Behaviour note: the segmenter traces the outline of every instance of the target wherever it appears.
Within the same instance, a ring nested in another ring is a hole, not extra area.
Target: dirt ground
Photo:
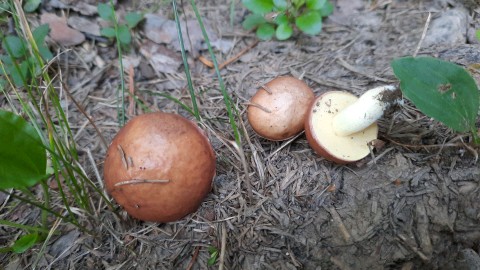
[[[96,228],[97,236],[84,235],[70,225],[62,224],[57,229],[61,234],[51,239],[43,256],[37,258],[40,246],[20,255],[0,254],[0,269],[29,269],[36,260],[36,269],[370,269],[480,269],[477,259],[480,246],[480,171],[476,156],[479,150],[468,145],[468,134],[458,134],[424,115],[408,102],[389,113],[379,122],[381,139],[385,144],[374,150],[373,155],[350,165],[338,165],[317,156],[309,146],[304,134],[285,142],[272,142],[261,138],[253,132],[246,118],[246,103],[262,84],[280,75],[290,75],[301,78],[318,94],[331,90],[345,90],[358,95],[375,86],[398,83],[389,64],[393,58],[415,54],[430,12],[430,28],[417,54],[442,58],[467,67],[480,61],[479,44],[472,36],[472,30],[480,28],[478,5],[446,0],[416,1],[385,1],[337,0],[334,14],[324,22],[322,33],[314,38],[297,33],[290,41],[262,41],[255,45],[255,35],[240,28],[247,11],[237,2],[234,9],[234,25],[230,26],[230,0],[209,0],[197,2],[203,18],[220,40],[231,42],[231,48],[225,52],[215,50],[220,64],[251,46],[240,58],[223,69],[222,75],[232,99],[239,108],[247,134],[242,141],[248,165],[248,176],[244,172],[237,154],[227,142],[233,139],[215,73],[197,59],[199,55],[209,58],[208,52],[202,48],[190,60],[194,83],[207,130],[217,155],[217,172],[212,190],[197,212],[177,222],[165,224],[142,222],[129,218],[118,208],[125,220],[120,220],[93,194],[92,199],[97,207],[98,224],[85,224]],[[57,62],[74,94],[109,142],[118,130],[115,105],[119,79],[115,45],[87,37],[83,44],[68,48],[53,47],[56,52],[63,51]],[[154,94],[164,91],[188,103],[188,92],[182,66],[173,73],[154,70],[138,49],[149,41],[141,27],[136,32],[130,56],[141,57],[141,63],[133,70],[136,91],[152,109],[178,113],[191,118],[186,111],[172,101]],[[93,128],[73,104],[67,104],[72,127],[81,152],[80,161],[93,180],[96,172],[101,172],[106,149]],[[5,219],[33,224],[40,211],[22,204],[0,215]],[[437,26],[445,14],[452,14],[462,31],[441,33],[446,27]],[[119,9],[152,9],[155,1],[129,1],[116,4]],[[210,246],[220,251],[217,263],[207,267]],[[253,185],[253,198],[249,200],[245,184],[247,176]],[[181,11],[189,18],[195,17],[187,0]],[[157,13],[171,16],[171,6],[166,2]],[[0,234],[12,236],[19,232],[0,226]],[[103,59],[104,65],[84,57],[90,53]],[[61,13],[61,9],[47,8],[49,12]],[[2,236],[0,244],[6,245],[8,239]],[[88,153],[92,154],[96,164],[90,162]],[[135,114],[143,113],[138,107]]]

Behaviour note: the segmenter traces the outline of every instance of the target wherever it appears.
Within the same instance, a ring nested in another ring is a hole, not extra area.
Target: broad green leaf
[[[125,25],[120,25],[118,28],[118,36],[120,43],[125,44],[130,44],[131,42],[131,36],[129,28]]]
[[[18,68],[13,64],[12,65],[8,67],[8,71],[14,83],[17,87],[21,87],[24,86],[27,81],[29,73],[29,64],[28,60],[26,60],[19,63]]]
[[[0,15],[9,10],[9,3],[8,5],[7,1],[3,2],[0,2]]]
[[[44,45],[45,38],[48,34],[50,30],[49,25],[47,24],[43,24],[35,29],[32,33],[33,36],[36,43],[38,47],[39,52],[43,59],[48,60],[52,59],[53,55],[50,51],[47,46]]]
[[[479,104],[479,91],[475,81],[467,71],[458,65],[431,57],[405,57],[393,60],[391,65],[396,76],[400,81],[400,87],[405,96],[410,100],[426,115],[442,122],[449,127],[459,132],[471,131],[475,126]]]
[[[110,27],[105,27],[107,28],[102,28],[100,32],[102,36],[109,37],[107,38],[112,38],[116,37],[116,33],[114,28]]]
[[[253,13],[248,15],[247,16],[243,22],[242,25],[244,28],[244,29],[249,31],[250,30],[254,29],[260,25],[266,22],[265,18],[262,15]]]
[[[210,247],[209,247],[208,251],[210,255],[209,260],[208,258],[207,265],[209,266],[213,266],[216,262],[218,258],[219,252],[217,248],[212,246]]]
[[[306,0],[306,5],[308,9],[313,10],[319,10],[326,4],[327,0]]]
[[[44,43],[45,39],[45,38],[48,34],[50,30],[49,26],[48,24],[45,24],[38,26],[32,33],[34,39],[38,46]]]
[[[114,10],[111,5],[103,3],[99,3],[97,7],[97,10],[100,17],[105,20],[109,21],[113,21],[114,19]]]
[[[275,8],[276,8],[281,11],[283,11],[287,9],[288,5],[287,1],[285,0],[273,0]]]
[[[24,5],[24,10],[29,13],[33,12],[38,8],[41,3],[41,0],[27,0]]]
[[[125,19],[129,28],[131,29],[137,26],[138,23],[143,20],[143,15],[139,13],[135,12],[130,12],[125,15]]]
[[[284,24],[288,24],[289,22],[289,18],[283,13],[279,14],[274,20],[274,22],[278,25]]]
[[[46,151],[38,134],[34,128],[26,121],[21,117],[7,111],[0,111],[0,137],[3,143],[0,153],[0,189],[15,188],[22,188],[29,187],[34,185],[46,177]]]
[[[260,25],[257,29],[256,34],[259,39],[264,40],[268,40],[272,38],[275,33],[275,29],[273,25],[268,23],[267,23]]]
[[[15,58],[19,58],[25,56],[27,50],[25,42],[17,36],[13,36],[9,35],[3,40],[2,45],[3,49],[9,54],[10,54]]]
[[[53,58],[53,54],[51,52],[47,47],[43,45],[39,45],[38,48],[40,54],[44,60],[49,60]]]
[[[273,0],[242,0],[243,5],[249,10],[253,13],[258,14],[264,14],[272,11],[274,7],[274,5]]]
[[[304,5],[306,0],[292,0],[292,2],[296,10],[298,10]]]
[[[290,24],[286,23],[287,24],[281,24],[277,27],[276,32],[276,38],[279,40],[285,40],[291,37],[293,33],[293,30]]]
[[[13,252],[18,253],[23,253],[37,243],[39,236],[38,238],[38,233],[30,233],[32,234],[28,234],[21,237],[13,244],[11,248]]]
[[[326,17],[332,14],[334,10],[334,7],[332,3],[328,1],[327,1],[324,6],[320,8],[320,13],[322,17]]]
[[[305,33],[311,35],[315,35],[321,32],[322,28],[322,18],[319,12],[317,11],[309,11],[296,18],[296,24],[299,29]]]

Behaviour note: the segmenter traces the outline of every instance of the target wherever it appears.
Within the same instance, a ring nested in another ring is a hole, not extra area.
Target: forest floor
[[[334,13],[324,21],[322,34],[312,37],[297,33],[288,41],[257,41],[255,34],[242,29],[241,23],[249,12],[238,2],[232,12],[229,0],[208,0],[197,3],[209,32],[219,64],[241,53],[240,57],[223,68],[221,72],[228,91],[239,110],[246,133],[242,140],[248,166],[247,176],[237,154],[226,141],[233,140],[217,77],[200,59],[209,57],[189,2],[181,5],[182,19],[188,19],[189,61],[200,109],[217,157],[217,171],[212,190],[196,212],[176,222],[161,224],[133,220],[118,208],[120,219],[93,193],[92,198],[96,205],[99,224],[93,225],[96,236],[85,234],[68,224],[61,224],[40,257],[37,246],[22,254],[0,254],[0,269],[29,269],[35,261],[36,269],[221,269],[283,269],[477,269],[480,248],[480,168],[474,154],[479,152],[465,144],[469,135],[455,133],[440,123],[424,115],[409,102],[384,116],[380,123],[379,139],[386,144],[374,150],[375,154],[350,165],[337,165],[316,155],[303,134],[287,142],[272,142],[259,137],[249,126],[246,116],[246,104],[259,87],[277,76],[290,75],[303,79],[318,95],[329,90],[343,90],[359,95],[375,86],[398,83],[389,64],[394,58],[411,55],[416,51],[430,12],[432,20],[417,54],[433,56],[467,67],[480,62],[480,46],[475,37],[475,29],[480,29],[479,7],[465,7],[455,1],[388,1],[336,0]],[[110,141],[119,129],[116,109],[119,80],[118,56],[115,44],[82,26],[70,18],[85,18],[101,26],[96,14],[86,15],[81,3],[96,5],[93,1],[50,0],[43,3],[39,11],[27,15],[30,22],[38,25],[45,14],[66,16],[70,26],[79,28],[86,38],[75,46],[51,42],[52,51],[58,55],[55,64],[67,83],[73,96],[91,117],[105,138]],[[119,13],[132,10],[149,13],[135,30],[131,47],[124,55],[125,74],[136,93],[151,110],[178,113],[192,119],[178,104],[157,94],[166,93],[188,103],[189,97],[181,56],[171,28],[160,29],[154,25],[159,18],[172,18],[172,5],[143,1],[120,1],[115,5]],[[69,119],[80,153],[80,161],[93,180],[102,169],[106,149],[95,130],[74,104],[65,104]],[[24,224],[34,224],[41,211],[26,204],[0,210],[1,218]],[[220,252],[214,266],[207,266],[212,247]],[[244,182],[248,176],[253,188],[253,197],[248,199]],[[16,235],[16,229],[0,227],[0,235]],[[143,109],[132,105],[128,117],[144,113]],[[88,152],[94,156],[95,164],[90,163]],[[3,237],[0,243],[7,246],[7,239]],[[0,195],[0,205],[4,204],[5,197]]]

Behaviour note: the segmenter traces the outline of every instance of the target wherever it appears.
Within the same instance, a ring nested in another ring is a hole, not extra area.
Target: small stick
[[[242,50],[236,55],[229,59],[223,63],[219,65],[219,69],[221,70],[222,69],[226,66],[237,60],[243,55],[258,44],[259,42],[259,40],[257,40]]]
[[[413,55],[413,57],[416,57],[420,49],[422,43],[425,38],[429,25],[431,18],[431,12],[429,12],[428,15],[424,28],[422,33],[421,38]]]
[[[227,236],[226,227],[224,223],[222,223],[222,237],[220,254],[219,263],[219,270],[223,270],[224,266],[225,255],[226,245],[226,240]]]
[[[171,181],[169,180],[155,180],[137,179],[131,179],[133,180],[129,180],[116,183],[114,186],[131,185],[137,184],[154,183],[167,183]]]
[[[397,237],[400,241],[400,243],[409,248],[414,252],[424,261],[429,261],[428,255],[427,257],[422,251],[421,251],[416,247],[409,244],[408,244],[407,240],[405,236],[400,234],[397,234]]]
[[[214,66],[213,62],[209,60],[203,56],[199,56],[198,59],[201,62],[205,65],[210,68],[214,68]]]
[[[329,207],[328,210],[331,215],[334,222],[339,228],[344,238],[347,243],[351,243],[351,236],[344,224],[340,216],[334,207]]]
[[[262,88],[270,94],[272,94],[272,93],[271,89],[267,86],[265,85],[261,85]]]
[[[128,171],[128,164],[126,158],[125,153],[123,149],[120,144],[116,146],[118,147],[117,148],[121,157],[122,162],[126,170],[127,169]]]
[[[301,132],[288,140],[285,142],[278,148],[273,152],[268,155],[266,159],[268,160],[269,159],[281,150],[287,146],[296,139],[304,133],[304,131]]]
[[[259,42],[259,40],[257,40],[245,48],[236,55],[228,59],[224,62],[219,65],[218,69],[220,70],[224,68],[228,65],[236,61],[243,55],[258,44]],[[201,62],[205,65],[210,68],[214,68],[214,63],[203,56],[199,56],[198,59]]]
[[[193,252],[192,258],[189,264],[186,268],[186,270],[188,270],[192,269],[193,265],[194,265],[199,253],[200,247],[201,246],[197,246],[195,249],[194,254]]]
[[[248,106],[253,106],[258,108],[268,113],[272,113],[272,111],[264,107],[263,106],[253,102],[249,102],[244,104]]]

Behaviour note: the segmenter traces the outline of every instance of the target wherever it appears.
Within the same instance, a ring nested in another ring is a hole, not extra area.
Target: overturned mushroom
[[[340,164],[344,164],[360,160],[370,153],[370,149],[368,144],[377,138],[378,128],[376,122],[390,105],[399,102],[401,96],[394,86],[383,86],[369,90],[359,98],[354,95],[347,92],[339,91],[335,91],[327,92],[316,98],[311,107],[305,125],[305,130],[308,142],[315,151],[326,159]]]

